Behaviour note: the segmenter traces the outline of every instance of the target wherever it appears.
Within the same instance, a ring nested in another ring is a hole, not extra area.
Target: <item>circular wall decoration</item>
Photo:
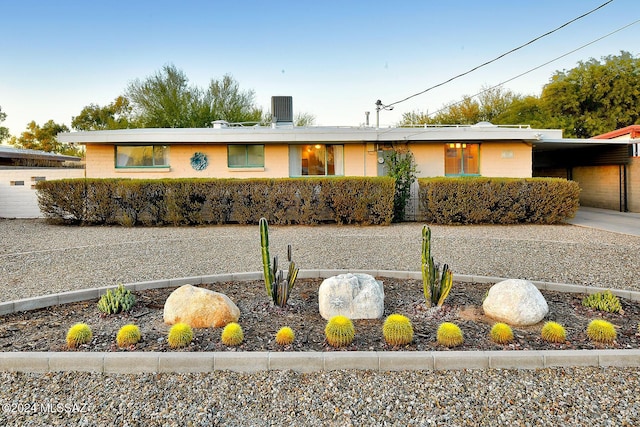
[[[208,165],[208,160],[206,154],[205,154],[201,152],[197,152],[191,157],[190,161],[191,165],[194,170],[199,171],[206,169]]]

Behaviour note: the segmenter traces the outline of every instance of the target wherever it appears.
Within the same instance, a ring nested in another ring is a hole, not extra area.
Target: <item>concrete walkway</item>
[[[640,213],[619,212],[612,210],[602,209],[587,207],[580,207],[575,217],[567,222],[573,225],[594,228],[629,235],[640,236]]]

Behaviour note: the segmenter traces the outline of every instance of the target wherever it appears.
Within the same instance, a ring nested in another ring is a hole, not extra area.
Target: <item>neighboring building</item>
[[[0,145],[0,218],[36,218],[42,216],[37,203],[37,196],[34,188],[37,181],[67,178],[80,178],[84,176],[84,169],[64,167],[70,162],[79,162],[81,158],[36,150],[20,149],[8,146]]]

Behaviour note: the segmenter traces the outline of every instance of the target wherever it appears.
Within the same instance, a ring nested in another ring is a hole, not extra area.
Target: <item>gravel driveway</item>
[[[227,372],[194,375],[0,374],[0,425],[241,425],[527,425],[640,425],[640,369],[573,368],[567,369],[373,373],[364,371],[346,371],[299,374],[285,371],[242,374]],[[0,220],[0,301],[5,301],[50,293],[129,282],[229,272],[260,271],[258,226],[227,226],[192,228],[55,227],[40,220]],[[640,290],[640,238],[573,226],[432,226],[433,254],[437,261],[449,263],[455,273],[519,278],[625,289]],[[420,270],[421,224],[409,223],[385,227],[323,226],[270,227],[271,252],[284,254],[287,242],[293,244],[295,261],[303,269],[330,268]]]

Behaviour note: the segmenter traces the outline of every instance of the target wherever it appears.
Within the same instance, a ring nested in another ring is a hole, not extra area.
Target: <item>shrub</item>
[[[504,224],[527,223],[550,224],[560,223],[574,216],[579,206],[579,185],[575,182],[557,178],[485,178],[481,177],[441,178],[422,178],[418,180],[421,212],[426,222],[444,224],[464,224],[487,223]]]
[[[118,347],[128,347],[137,344],[141,339],[141,334],[139,329],[136,325],[132,324],[128,324],[120,328],[116,336],[116,340]]]
[[[583,306],[596,309],[602,311],[614,313],[619,313],[622,311],[622,307],[619,298],[613,294],[612,294],[610,290],[605,290],[607,291],[591,294],[583,298],[582,303]]]
[[[541,335],[542,339],[548,342],[555,343],[564,343],[566,340],[566,332],[564,327],[560,324],[552,321],[547,321],[543,326],[541,331]]]
[[[193,338],[193,333],[192,329],[188,324],[179,322],[173,325],[169,331],[168,336],[168,343],[171,348],[177,348],[184,347],[190,344]]]
[[[349,345],[353,342],[355,335],[355,329],[352,322],[348,317],[340,315],[336,315],[329,320],[325,328],[325,334],[328,344],[334,347],[341,347]]]
[[[395,178],[394,201],[393,222],[399,222],[404,221],[405,217],[406,206],[411,194],[411,186],[416,179],[416,175],[417,171],[413,155],[410,151],[403,153],[393,151],[388,160],[388,176]]]
[[[221,339],[222,343],[228,346],[236,346],[241,344],[244,338],[243,331],[241,327],[238,323],[233,322],[226,325],[223,330],[221,335]]]
[[[506,344],[511,342],[514,338],[513,332],[511,328],[508,324],[504,323],[496,323],[492,328],[490,332],[490,336],[493,341],[499,344]]]
[[[448,322],[444,322],[438,327],[437,334],[437,342],[441,345],[448,347],[455,347],[461,345],[464,341],[463,334],[460,328],[456,324]]]
[[[611,343],[616,340],[617,334],[614,325],[609,322],[601,319],[597,319],[590,322],[587,328],[586,333],[587,335],[592,341],[602,343]]]
[[[90,342],[92,338],[92,330],[87,324],[83,323],[77,323],[69,329],[66,337],[66,341],[69,348],[75,348],[80,345],[85,344]]]
[[[449,269],[447,264],[444,264],[441,275],[439,265],[435,263],[431,253],[431,231],[429,227],[425,225],[422,230],[422,268],[423,290],[426,302],[429,307],[433,305],[442,306],[444,302],[449,294],[452,287],[453,274]]]
[[[410,320],[408,317],[398,314],[392,314],[388,316],[383,325],[383,337],[388,344],[394,346],[405,345],[411,343],[413,339],[413,328]]]
[[[275,337],[276,343],[283,346],[290,345],[294,342],[295,338],[294,331],[289,327],[282,327],[277,333]]]
[[[102,295],[98,303],[98,309],[102,312],[108,314],[115,314],[123,311],[125,312],[130,310],[135,304],[136,300],[135,295],[121,284],[120,284],[113,293],[108,289],[105,294]]]
[[[273,224],[314,224],[330,221],[339,223],[390,224],[393,216],[393,197],[394,179],[389,177],[310,177],[303,179],[290,178],[272,179],[198,179],[194,178],[178,179],[75,179],[38,182],[36,186],[41,211],[49,220],[57,222],[92,224],[118,224],[126,226],[149,225],[194,225],[231,223],[256,224],[263,215]]]

